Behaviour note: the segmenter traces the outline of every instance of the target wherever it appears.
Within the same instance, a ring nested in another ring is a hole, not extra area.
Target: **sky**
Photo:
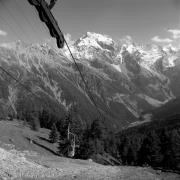
[[[80,37],[88,31],[110,35],[115,41],[126,36],[131,36],[134,41],[141,44],[157,43],[160,44],[171,44],[177,46],[180,44],[180,0],[59,0],[56,5],[52,10],[52,12],[57,20],[60,27],[65,34],[69,33],[74,40]],[[42,42],[50,37],[48,30],[45,25],[39,19],[35,8],[29,4],[27,0],[0,0],[0,43],[9,42],[19,40],[26,42]]]

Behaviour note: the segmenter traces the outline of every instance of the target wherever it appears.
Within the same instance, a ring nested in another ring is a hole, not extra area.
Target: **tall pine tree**
[[[55,143],[58,142],[59,138],[59,132],[57,130],[55,122],[52,126],[51,131],[49,135],[49,139],[51,143]]]

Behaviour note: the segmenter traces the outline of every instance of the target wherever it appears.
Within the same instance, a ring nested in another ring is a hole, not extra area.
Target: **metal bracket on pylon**
[[[65,40],[64,41],[64,36],[59,27],[58,24],[50,10],[54,5],[56,1],[56,0],[51,1],[50,5],[49,6],[45,0],[28,0],[28,1],[31,5],[35,6],[36,10],[38,11],[40,20],[45,23],[49,30],[52,37],[56,38],[56,40],[58,48],[63,48]]]
[[[51,0],[49,6],[50,9],[52,9],[58,0]]]

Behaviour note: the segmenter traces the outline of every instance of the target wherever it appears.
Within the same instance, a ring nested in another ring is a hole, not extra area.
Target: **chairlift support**
[[[82,74],[77,64],[75,59],[72,54],[70,49],[66,41],[65,40],[64,36],[60,29],[56,20],[51,12],[51,10],[54,6],[57,1],[58,0],[51,0],[49,6],[48,3],[44,0],[28,0],[28,1],[31,5],[35,6],[36,10],[38,11],[40,20],[45,23],[49,30],[52,37],[56,38],[58,48],[63,48],[65,43],[66,43],[67,46],[76,65],[84,83],[87,86]],[[75,148],[80,146],[76,145],[76,135],[70,132],[70,124],[68,127],[68,140],[70,140],[70,146],[69,148],[68,146],[68,152],[69,156],[73,157],[75,153]],[[93,101],[94,104],[97,109],[98,112],[101,116],[101,112],[98,109],[96,104],[93,98],[93,96],[88,95]],[[71,141],[70,139],[70,134],[72,137]],[[71,151],[70,153],[69,149],[71,147]]]
[[[35,7],[38,12],[40,20],[45,23],[49,30],[52,37],[56,38],[56,40],[58,48],[62,48],[64,47],[64,43],[65,41],[64,36],[60,29],[56,20],[51,12],[51,10],[54,6],[57,0],[51,0],[51,1],[49,5],[48,4],[45,0],[28,0],[28,1],[31,5],[35,6]]]
[[[51,0],[49,6],[50,9],[52,9],[58,0]]]

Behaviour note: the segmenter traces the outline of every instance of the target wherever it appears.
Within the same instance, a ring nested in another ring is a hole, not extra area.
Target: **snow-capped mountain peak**
[[[93,32],[87,32],[86,34],[77,40],[74,44],[72,48],[74,55],[78,58],[85,59],[83,58],[88,59],[90,60],[94,58],[100,54],[104,53],[107,54],[111,53],[114,49],[115,42],[109,36],[105,35],[98,34]]]
[[[80,39],[87,39],[96,40],[97,42],[101,42],[108,45],[113,45],[114,43],[114,41],[109,36],[95,33],[93,32],[87,32],[85,36],[82,38]]]
[[[76,41],[75,45],[79,48],[86,46],[86,48],[94,48],[104,50],[108,50],[114,46],[114,40],[113,42],[112,38],[108,37],[107,35],[103,35],[91,32],[87,32],[86,34]]]

